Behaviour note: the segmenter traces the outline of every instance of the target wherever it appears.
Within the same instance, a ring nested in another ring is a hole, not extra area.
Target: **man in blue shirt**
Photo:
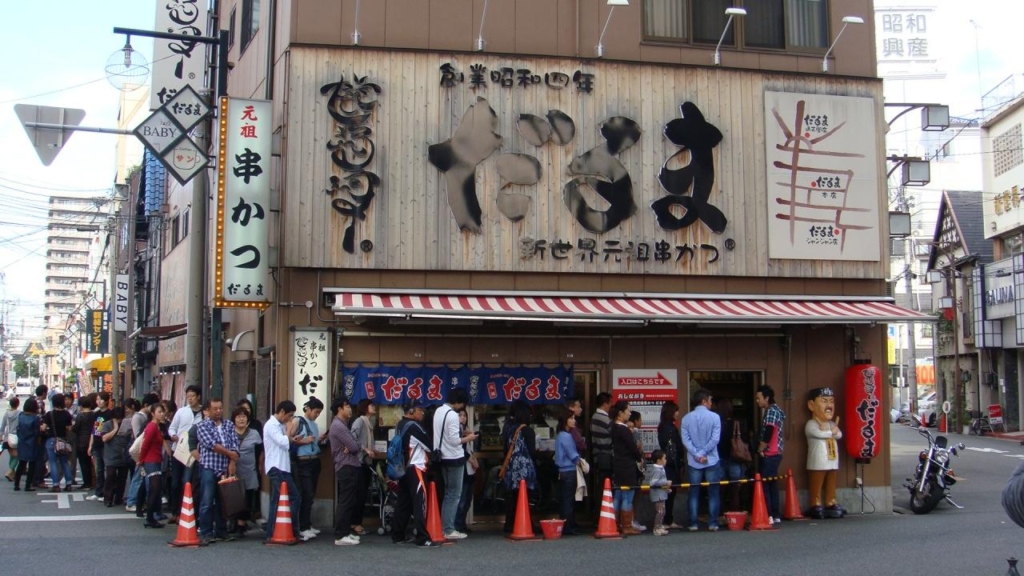
[[[689,531],[696,531],[698,527],[697,517],[700,489],[699,483],[703,481],[709,482],[708,490],[709,510],[708,530],[713,532],[718,530],[718,518],[720,507],[720,495],[718,483],[722,476],[719,464],[718,446],[721,433],[721,418],[710,410],[713,400],[711,392],[701,387],[694,395],[693,400],[694,409],[683,418],[681,428],[683,443],[687,451],[688,469],[688,480],[691,486],[688,491]]]
[[[235,472],[235,463],[239,455],[238,436],[233,426],[223,420],[223,402],[219,399],[209,399],[205,407],[209,417],[195,426],[198,439],[201,501],[199,509],[199,536],[203,543],[232,540],[226,533],[226,520],[221,516],[217,482],[225,476],[233,476]]]

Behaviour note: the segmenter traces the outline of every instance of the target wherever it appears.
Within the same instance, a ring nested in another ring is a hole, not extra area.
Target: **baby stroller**
[[[393,522],[398,496],[397,492],[399,488],[398,483],[386,477],[378,463],[375,467],[370,489],[370,507],[378,507],[380,524],[376,532],[380,535],[391,534],[393,530]]]

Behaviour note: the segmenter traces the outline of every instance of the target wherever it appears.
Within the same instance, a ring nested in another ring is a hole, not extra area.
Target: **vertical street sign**
[[[154,49],[152,64],[151,111],[169,102],[182,89],[188,85],[203,85],[205,71],[206,47],[203,43],[193,41],[154,39]],[[154,30],[193,36],[201,36],[207,25],[208,0],[158,0],[156,8],[156,22]]]
[[[44,166],[50,165],[74,132],[73,129],[81,123],[85,115],[85,110],[21,104],[15,104],[14,109],[41,161]],[[55,126],[44,128],[31,126],[27,124],[45,124]]]
[[[215,302],[216,307],[265,307],[268,301],[267,281],[269,272],[268,258],[269,244],[269,218],[272,106],[271,101],[222,98],[220,104],[218,176],[219,187],[216,243]]]

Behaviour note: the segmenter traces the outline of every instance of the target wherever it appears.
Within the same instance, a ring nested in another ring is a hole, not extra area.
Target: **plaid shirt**
[[[221,426],[217,426],[212,419],[205,419],[198,424],[194,428],[197,435],[200,455],[199,464],[203,467],[219,474],[226,474],[229,462],[228,457],[214,452],[214,446],[218,444],[230,451],[239,452],[239,445],[238,436],[232,424],[226,420],[221,420]]]
[[[768,444],[765,452],[765,456],[781,455],[783,451],[784,440],[782,432],[782,425],[785,418],[785,414],[777,404],[770,404],[765,411],[762,422],[760,439]],[[777,439],[777,446],[772,446],[771,439],[765,437],[767,426],[774,426],[773,436]]]

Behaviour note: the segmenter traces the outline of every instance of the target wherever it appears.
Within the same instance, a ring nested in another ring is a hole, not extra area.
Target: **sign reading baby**
[[[807,406],[812,416],[804,428],[808,444],[807,457],[808,485],[810,508],[806,515],[814,519],[835,518],[842,518],[846,512],[836,501],[836,474],[839,464],[838,440],[842,438],[838,417],[833,421],[835,406],[834,391],[829,387],[810,389],[808,396]],[[824,487],[824,500],[821,496]]]

